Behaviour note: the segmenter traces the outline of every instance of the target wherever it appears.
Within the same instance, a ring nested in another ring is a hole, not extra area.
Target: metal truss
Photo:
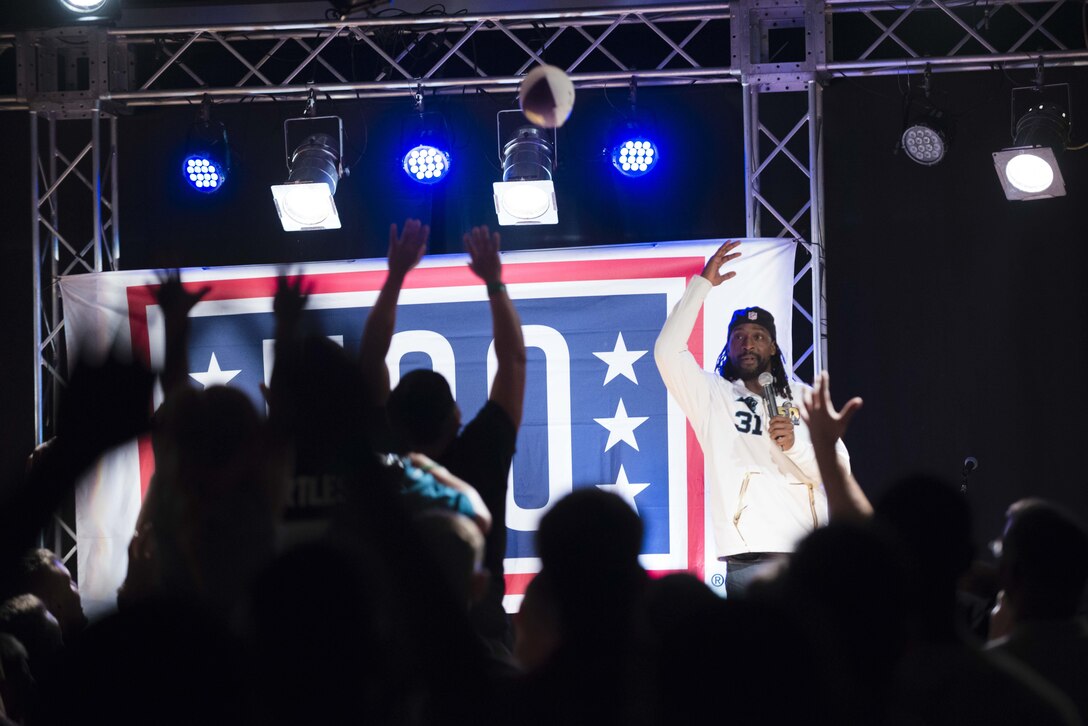
[[[109,31],[113,41],[130,47],[136,74],[132,90],[112,92],[108,99],[130,105],[178,103],[196,94],[233,98],[263,98],[308,94],[311,88],[328,97],[345,99],[407,93],[421,86],[432,92],[513,91],[530,67],[545,62],[565,68],[579,87],[625,86],[635,74],[640,84],[719,82],[732,78],[724,39],[728,29],[729,7],[719,3],[563,12],[519,12],[482,15],[413,16],[264,27],[232,26]]]
[[[822,202],[823,167],[822,157],[822,85],[811,80],[801,92],[769,95],[756,85],[745,85],[744,92],[746,235],[753,237],[776,236],[795,240],[799,246],[794,281],[794,373],[810,382],[819,371],[827,367],[826,320],[824,312]]]
[[[401,15],[304,23],[138,28],[79,27],[0,34],[0,111],[29,111],[32,155],[31,174],[35,311],[35,424],[38,443],[51,432],[55,390],[64,383],[63,312],[55,284],[59,275],[116,268],[120,250],[116,164],[117,116],[134,107],[188,104],[208,97],[219,103],[262,101],[318,95],[331,99],[369,98],[417,93],[512,92],[530,67],[543,62],[564,68],[579,89],[657,85],[740,83],[743,95],[747,235],[791,237],[799,246],[794,285],[795,373],[808,380],[827,365],[823,259],[822,88],[835,77],[1088,65],[1088,42],[1078,4],[1065,0],[736,0],[729,3],[664,4],[638,7],[452,15]],[[53,532],[54,549],[69,561],[75,551],[70,507],[58,514]],[[56,125],[64,122],[66,139],[84,136],[74,149],[60,149]]]
[[[57,116],[31,111],[30,116],[30,141],[33,152],[31,173],[32,241],[36,271],[43,274],[34,275],[35,296],[39,303],[35,320],[35,331],[39,340],[35,398],[39,409],[35,421],[36,443],[42,443],[48,422],[43,408],[48,400],[42,378],[46,373],[63,383],[63,363],[60,335],[63,329],[63,317],[55,280],[64,275],[116,268],[119,251],[119,231],[116,218],[118,192],[116,170],[117,119],[108,118],[107,139],[102,138],[103,121],[98,111],[93,112],[89,123],[91,140],[80,148],[62,149],[58,143]],[[66,205],[85,205],[81,213],[61,213],[62,201]],[[109,195],[103,195],[103,171],[109,186]],[[40,131],[44,121],[45,139]]]
[[[831,74],[864,75],[895,73],[928,67],[935,71],[970,71],[1032,67],[1041,62],[1050,67],[1088,64],[1088,32],[1085,28],[1080,2],[1068,0],[941,0],[917,0],[876,3],[865,0],[826,0],[837,39],[849,39],[848,43],[836,42],[836,53],[823,70]]]
[[[36,340],[34,378],[35,421],[35,444],[41,444],[53,430],[58,391],[65,383],[64,317],[57,282],[61,275],[116,269],[119,251],[117,156],[117,117],[104,118],[96,107],[88,119],[63,121],[83,125],[91,138],[86,144],[65,148],[57,134],[60,113],[30,111],[32,248],[34,264],[34,332]],[[51,547],[67,564],[76,552],[75,539],[73,502],[66,502],[51,524]]]

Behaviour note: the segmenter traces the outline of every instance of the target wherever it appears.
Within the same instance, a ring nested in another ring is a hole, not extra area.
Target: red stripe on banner
[[[687,474],[688,556],[689,569],[705,582],[705,507],[704,456],[693,429],[685,417],[687,464]],[[689,339],[689,350],[700,367],[704,365],[703,334],[704,315],[701,308]]]
[[[701,579],[705,579],[705,559],[706,554],[704,525],[705,505],[704,463],[701,448],[690,424],[686,424],[686,443],[688,471],[687,489],[688,547],[688,561],[690,570]]]
[[[535,577],[537,573],[508,573],[504,574],[506,590],[506,594],[511,595],[524,595],[530,581]]]
[[[508,284],[550,282],[687,277],[702,270],[706,260],[700,257],[656,258],[525,263],[506,263],[503,269],[503,280]],[[387,271],[380,269],[355,272],[302,274],[308,294],[323,294],[378,291],[384,283]],[[208,301],[270,297],[275,295],[278,276],[206,281],[211,288],[202,299]],[[403,289],[418,289],[438,287],[458,287],[480,285],[482,281],[466,267],[427,267],[413,269],[405,279]],[[154,304],[159,284],[128,287],[130,311],[136,312],[135,302],[150,305]]]
[[[159,286],[140,285],[127,288],[128,307],[129,313],[131,346],[134,358],[150,368],[150,346],[149,333],[147,325],[147,307],[156,303],[155,295]]]
[[[151,476],[154,472],[154,457],[150,434],[146,434],[139,437],[137,441],[140,474],[141,494],[141,501],[145,497],[149,486]]]

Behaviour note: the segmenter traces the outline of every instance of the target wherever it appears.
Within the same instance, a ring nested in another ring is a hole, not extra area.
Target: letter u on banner
[[[456,400],[456,363],[453,349],[448,340],[437,332],[426,330],[414,330],[397,333],[392,338],[389,352],[386,357],[386,364],[389,371],[390,389],[395,388],[400,379],[400,363],[402,358],[409,353],[422,352],[430,357],[433,371],[444,376],[448,382],[453,396]]]
[[[522,329],[526,347],[539,349],[544,353],[545,363],[548,457],[548,498],[544,506],[532,509],[521,508],[515,501],[514,466],[510,471],[507,491],[506,522],[510,529],[522,531],[535,531],[543,514],[562,497],[572,491],[571,394],[569,348],[561,333],[552,327],[540,325],[523,325]],[[490,389],[497,371],[497,358],[492,340],[487,355],[488,391]]]

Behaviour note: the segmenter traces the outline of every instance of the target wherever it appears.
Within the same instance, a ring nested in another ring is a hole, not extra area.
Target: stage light
[[[493,183],[494,202],[499,225],[557,224],[559,220],[552,176],[555,149],[554,129],[550,140],[547,131],[535,126],[521,125],[502,148],[503,181]]]
[[[655,144],[646,137],[638,137],[623,140],[612,149],[612,162],[615,168],[624,175],[630,177],[641,177],[653,169],[659,157],[658,150]]]
[[[55,0],[53,14],[59,22],[66,23],[73,21],[81,23],[91,23],[116,20],[120,14],[120,0]],[[33,4],[41,6],[48,0],[21,0],[27,4]]]
[[[290,150],[287,160],[289,174],[286,184],[272,186],[271,191],[282,226],[285,231],[300,231],[324,229],[339,229],[341,225],[334,198],[339,180],[345,173],[342,166],[343,138],[342,120],[337,116],[317,117],[309,115],[300,118],[287,119],[284,124],[285,150]],[[313,101],[312,95],[306,113],[312,113]]]
[[[211,100],[205,96],[198,117],[190,129],[186,143],[186,152],[182,167],[182,175],[192,188],[203,193],[214,193],[222,188],[228,177],[230,166],[230,154],[226,131],[222,123],[210,120]]]
[[[1035,103],[1016,122],[1013,146],[993,153],[994,166],[1008,200],[1028,200],[1059,197],[1065,195],[1064,181],[1058,163],[1058,156],[1065,148],[1069,136],[1070,120],[1065,108],[1050,102]]]
[[[204,193],[211,193],[219,190],[225,181],[225,177],[220,166],[216,165],[215,161],[203,156],[188,156],[183,167],[183,172],[192,187]]]
[[[450,166],[450,156],[448,152],[429,145],[420,145],[413,148],[406,153],[403,160],[404,171],[415,181],[425,184],[433,184],[445,178],[448,174]]]
[[[71,12],[83,14],[88,13],[93,13],[100,10],[107,4],[107,0],[58,0],[60,5]]]
[[[953,133],[952,121],[934,103],[932,97],[932,70],[927,64],[923,71],[921,84],[912,84],[908,75],[907,88],[903,96],[903,130],[895,148],[896,154],[901,148],[909,160],[924,166],[935,166],[944,159],[950,149]]]
[[[640,118],[636,108],[637,86],[634,77],[630,82],[628,103],[630,107],[622,119],[611,123],[603,154],[609,158],[614,168],[624,176],[632,178],[642,177],[654,169],[660,157],[659,149],[652,139],[654,137],[644,120]]]
[[[917,120],[905,129],[900,139],[901,147],[909,159],[924,166],[932,166],[941,162],[946,155],[949,145],[948,136],[943,125],[938,121],[937,117],[932,115]]]
[[[414,95],[415,111],[403,124],[401,136],[401,148],[409,147],[402,157],[402,169],[413,181],[423,184],[434,184],[443,180],[448,176],[451,167],[450,134],[444,118],[441,114],[433,112],[424,112],[424,100],[422,87],[418,86]]]

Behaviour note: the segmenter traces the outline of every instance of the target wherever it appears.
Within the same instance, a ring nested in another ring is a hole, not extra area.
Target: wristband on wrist
[[[507,291],[505,284],[500,281],[487,282],[486,288],[489,297],[496,294]]]

